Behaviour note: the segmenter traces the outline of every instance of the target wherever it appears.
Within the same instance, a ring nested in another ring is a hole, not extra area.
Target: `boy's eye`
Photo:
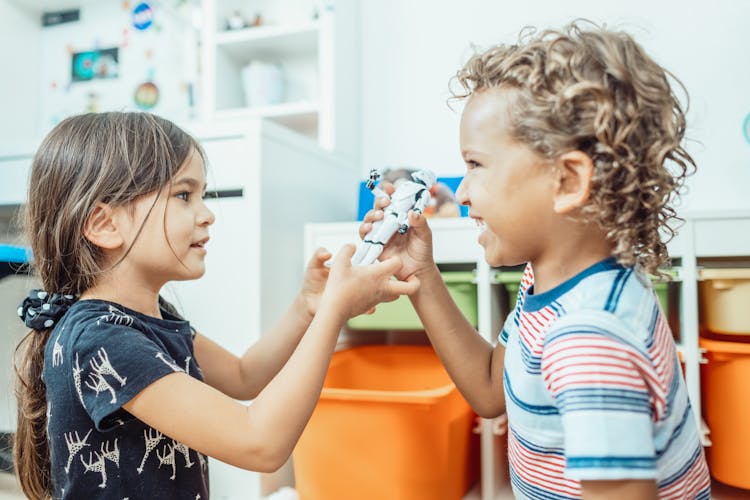
[[[468,169],[470,170],[479,167],[481,167],[481,164],[474,160],[466,160],[466,164]]]

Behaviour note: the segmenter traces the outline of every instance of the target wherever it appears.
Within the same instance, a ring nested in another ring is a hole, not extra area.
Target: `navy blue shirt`
[[[98,300],[82,300],[74,303],[53,330],[45,350],[43,377],[47,391],[48,434],[50,443],[53,498],[160,499],[208,499],[208,470],[205,456],[162,434],[129,414],[122,406],[146,387],[163,376],[179,371],[184,372],[197,379],[204,380],[193,353],[193,336],[189,323],[161,311],[165,319],[151,317],[110,302]]]

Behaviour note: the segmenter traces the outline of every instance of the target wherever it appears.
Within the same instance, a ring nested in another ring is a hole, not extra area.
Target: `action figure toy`
[[[398,184],[395,191],[390,197],[390,203],[384,210],[384,216],[382,220],[374,222],[372,230],[366,235],[352,258],[352,265],[368,265],[374,262],[382,252],[385,245],[395,233],[405,234],[408,229],[408,214],[410,209],[419,214],[423,213],[430,200],[430,188],[436,183],[436,174],[428,168],[411,173],[412,180],[408,180]],[[376,181],[380,178],[380,172],[374,168],[370,173],[366,186],[376,197],[389,196],[376,185]]]

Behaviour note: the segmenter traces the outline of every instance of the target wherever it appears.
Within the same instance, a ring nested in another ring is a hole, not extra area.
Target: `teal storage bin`
[[[424,328],[410,301],[407,296],[402,296],[395,301],[377,305],[375,314],[364,314],[350,319],[347,324],[350,329],[357,330],[423,330]],[[476,327],[478,323],[476,282],[474,272],[443,272],[442,275],[451,296],[469,322]]]

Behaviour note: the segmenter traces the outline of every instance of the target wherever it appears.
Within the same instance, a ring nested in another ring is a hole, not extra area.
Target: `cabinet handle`
[[[215,190],[207,191],[205,195],[205,199],[230,198],[239,198],[243,197],[243,188],[237,189],[231,189]]]

